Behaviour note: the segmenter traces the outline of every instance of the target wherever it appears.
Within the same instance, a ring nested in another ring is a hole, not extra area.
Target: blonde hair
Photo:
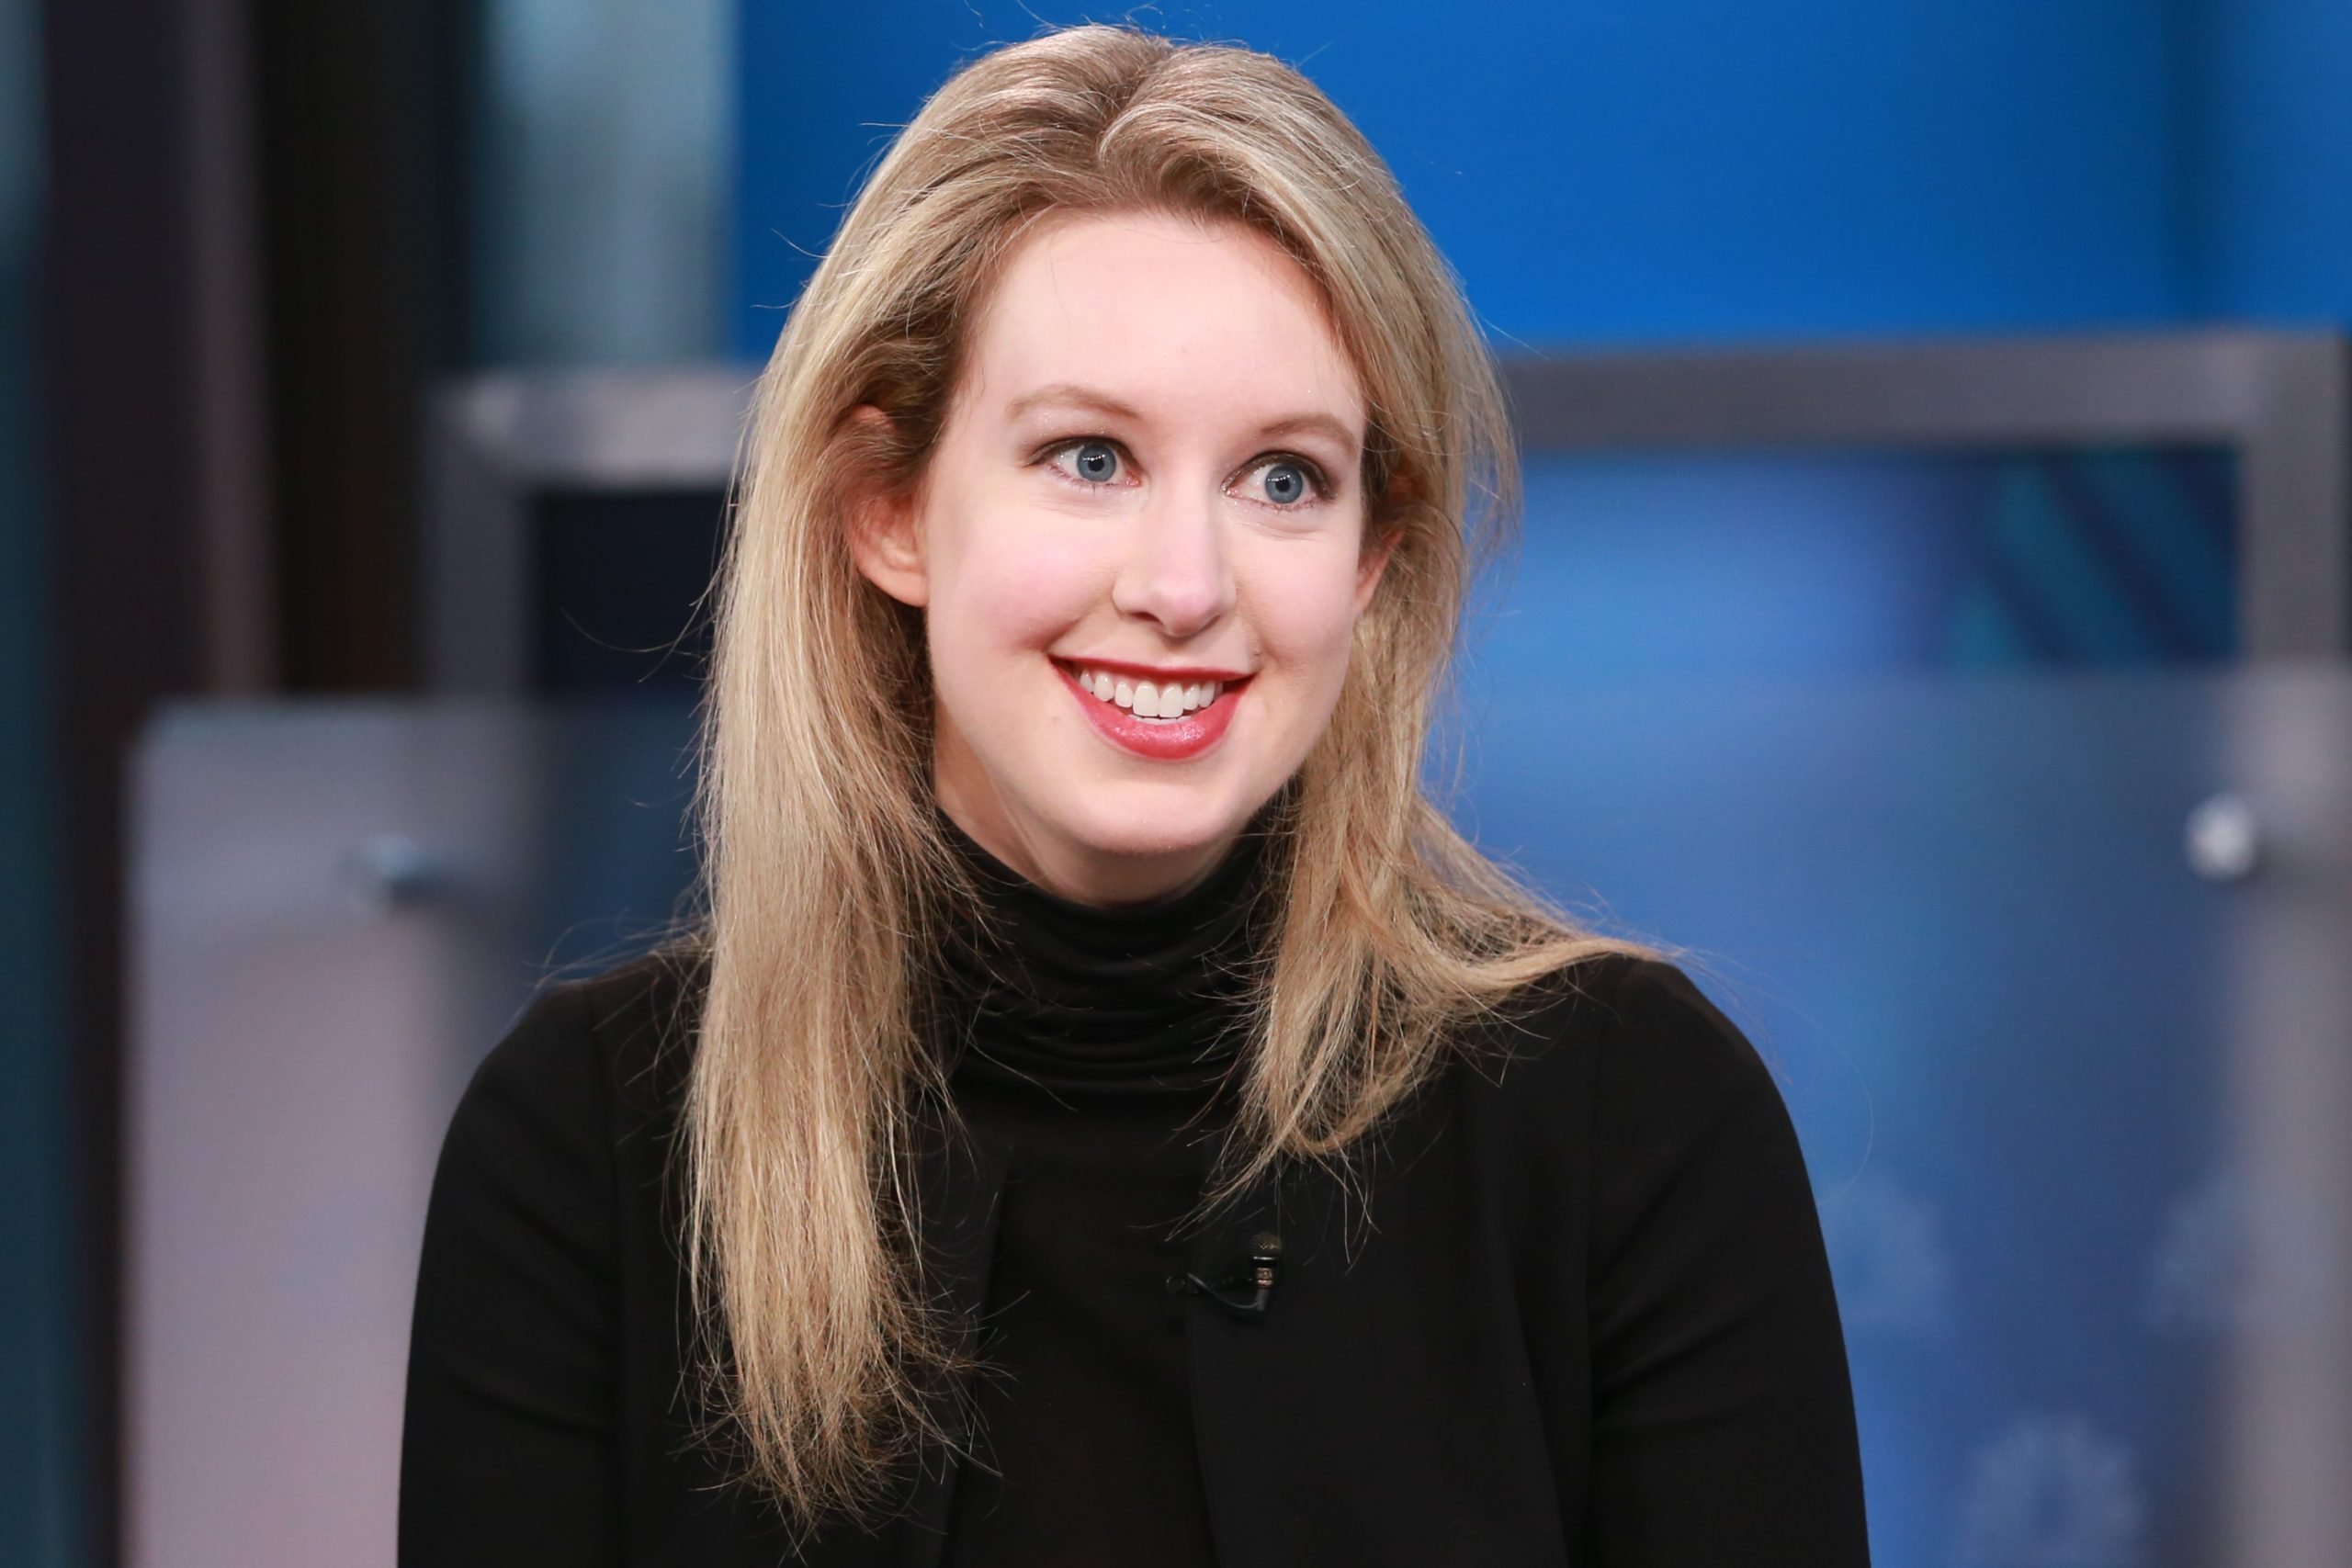
[[[1367,397],[1366,537],[1397,541],[1355,640],[1335,715],[1270,818],[1269,881],[1279,901],[1252,995],[1234,1124],[1203,1213],[1287,1160],[1334,1160],[1429,1077],[1464,1030],[1535,981],[1599,953],[1652,950],[1577,929],[1465,842],[1419,785],[1428,726],[1458,629],[1470,567],[1510,518],[1515,483],[1507,416],[1491,361],[1448,270],[1376,153],[1330,101],[1290,66],[1242,48],[1176,42],[1133,28],[1086,25],[1000,50],[965,67],[929,101],[875,170],[792,314],[758,387],[719,589],[698,795],[707,984],[684,1109],[687,1252],[707,1404],[752,1482],[802,1524],[870,1506],[899,1462],[944,1434],[932,1401],[957,1370],[954,1331],[926,1305],[910,1186],[921,1109],[949,1102],[923,1021],[931,959],[944,932],[983,918],[976,889],[934,819],[931,793],[932,698],[920,618],[861,578],[845,542],[851,497],[914,483],[949,410],[962,343],[1007,254],[1045,215],[1148,209],[1248,226],[1278,243],[1317,285]],[[848,417],[868,403],[888,422]]]

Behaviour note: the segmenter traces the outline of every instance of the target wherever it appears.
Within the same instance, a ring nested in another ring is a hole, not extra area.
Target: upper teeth
[[[1139,716],[1173,718],[1214,702],[1223,688],[1217,682],[1159,684],[1102,671],[1081,668],[1077,677],[1080,686],[1099,699],[1129,708]]]

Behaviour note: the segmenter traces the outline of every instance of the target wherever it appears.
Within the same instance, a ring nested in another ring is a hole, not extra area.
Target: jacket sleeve
[[[579,990],[566,986],[546,992],[483,1062],[458,1106],[442,1148],[428,1209],[410,1344],[400,1485],[398,1561],[401,1568],[556,1562],[592,1568],[619,1561],[619,1506],[616,1416],[616,1254],[614,1183],[596,1045]]]
[[[1595,1059],[1589,1309],[1594,1377],[1589,1549],[1605,1568],[1707,1568],[1719,1564],[1858,1568],[1868,1561],[1860,1461],[1843,1337],[1813,1192],[1791,1120],[1770,1074],[1748,1041],[1676,967],[1647,962],[1630,970],[1614,1001],[1618,1021]]]

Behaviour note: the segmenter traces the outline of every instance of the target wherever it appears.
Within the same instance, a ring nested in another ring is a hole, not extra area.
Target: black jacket
[[[1861,1479],[1847,1363],[1813,1193],[1775,1082],[1747,1040],[1674,966],[1611,957],[1549,983],[1515,1023],[1491,1025],[1375,1138],[1361,1168],[1366,1205],[1325,1174],[1297,1174],[1259,1193],[1199,1238],[1196,1273],[1230,1275],[1265,1231],[1283,1241],[1276,1285],[1262,1316],[1197,1300],[1191,1337],[1194,1419],[1216,1557],[1227,1568],[1331,1563],[1841,1568],[1866,1563]],[[400,1507],[402,1566],[669,1564],[719,1568],[787,1562],[784,1535],[687,1431],[682,1389],[684,1306],[668,1164],[687,1056],[678,1023],[696,976],[642,963],[547,992],[485,1060],[451,1122],[429,1210],[412,1345]],[[924,1156],[922,1228],[944,1282],[967,1316],[983,1303],[1002,1149],[948,1154],[942,1143]],[[937,1462],[907,1479],[886,1522],[822,1531],[801,1560],[831,1568],[935,1563],[955,1473]]]

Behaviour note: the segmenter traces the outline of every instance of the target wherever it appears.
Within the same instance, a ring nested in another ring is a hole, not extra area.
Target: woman
[[[760,388],[720,599],[702,769],[707,919],[657,958],[548,992],[484,1063],[449,1131],[428,1222],[413,1346],[401,1517],[404,1563],[1862,1563],[1860,1465],[1840,1334],[1807,1179],[1780,1097],[1748,1043],[1651,950],[1573,929],[1478,856],[1419,793],[1423,738],[1473,557],[1473,491],[1508,498],[1508,440],[1492,369],[1442,263],[1361,135],[1298,74],[1261,55],[1090,26],[997,51],[947,84],[876,170],[788,323]]]

